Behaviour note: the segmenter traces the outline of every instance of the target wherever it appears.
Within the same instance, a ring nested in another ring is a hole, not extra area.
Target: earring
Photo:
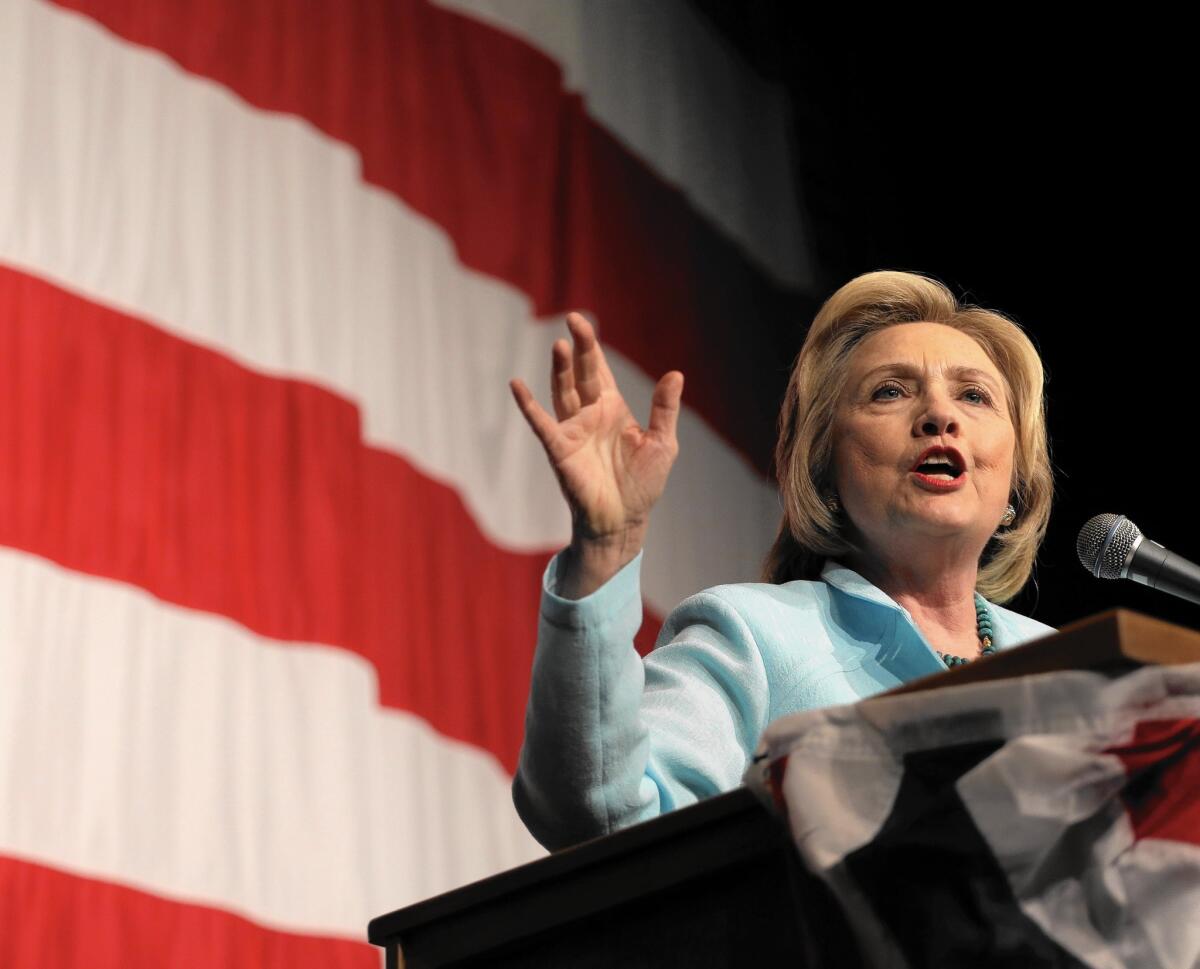
[[[841,512],[841,507],[839,498],[836,493],[830,493],[822,499],[825,506],[830,513],[835,516]]]
[[[1015,507],[1011,503],[1007,505],[1000,521],[1000,527],[1006,527],[1010,526],[1015,522],[1017,515]]]

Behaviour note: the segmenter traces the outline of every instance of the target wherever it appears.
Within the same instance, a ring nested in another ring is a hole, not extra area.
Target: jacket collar
[[[889,596],[853,570],[829,558],[824,564],[821,574],[821,580],[843,593],[900,612],[911,620],[909,613]]]
[[[910,613],[884,592],[853,570],[829,558],[822,567],[821,580],[845,595],[866,601],[900,614],[920,639],[925,642]],[[988,601],[993,624],[993,641],[999,649],[1007,648],[1015,639],[1020,639],[1011,628],[1006,611]]]

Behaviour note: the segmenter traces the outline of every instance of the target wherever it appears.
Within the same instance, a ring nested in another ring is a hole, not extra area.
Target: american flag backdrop
[[[635,414],[647,415],[654,379],[671,367],[687,374],[680,459],[650,535],[644,571],[645,649],[666,609],[702,586],[754,578],[779,516],[767,470],[791,329],[814,288],[795,195],[786,100],[740,61],[687,5],[663,0],[312,0],[0,0],[0,967],[371,966],[380,955],[363,941],[369,918],[539,856],[512,809],[508,787],[520,743],[542,567],[569,534],[567,514],[541,451],[508,396],[507,378],[520,375],[547,401],[550,348],[569,308],[591,313]]]

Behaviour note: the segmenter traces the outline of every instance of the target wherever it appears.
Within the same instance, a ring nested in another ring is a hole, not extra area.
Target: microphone
[[[1136,525],[1123,516],[1111,514],[1100,514],[1090,519],[1079,532],[1076,548],[1081,564],[1096,577],[1106,579],[1126,578],[1200,605],[1200,567],[1144,537]]]

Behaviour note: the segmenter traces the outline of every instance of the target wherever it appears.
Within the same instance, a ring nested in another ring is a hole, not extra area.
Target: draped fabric
[[[1180,666],[1146,667],[1111,680],[1095,672],[1065,671],[873,699],[779,719],[766,730],[759,759],[746,780],[786,817],[802,858],[839,899],[867,964],[890,969],[941,965],[1050,966],[1068,969],[1193,969],[1200,960],[1200,704],[1200,663]]]
[[[680,460],[648,539],[641,649],[677,599],[709,584],[754,578],[779,514],[767,473],[774,417],[787,372],[784,338],[812,288],[794,192],[787,106],[680,3],[364,0],[335,4],[217,0],[155,5],[131,0],[0,0],[0,966],[369,966],[380,958],[363,940],[369,918],[539,856],[512,809],[508,787],[520,744],[542,568],[570,528],[546,460],[508,397],[507,378],[521,375],[546,401],[550,347],[569,308],[591,313],[634,412],[646,416],[654,380],[669,367],[687,373]]]

